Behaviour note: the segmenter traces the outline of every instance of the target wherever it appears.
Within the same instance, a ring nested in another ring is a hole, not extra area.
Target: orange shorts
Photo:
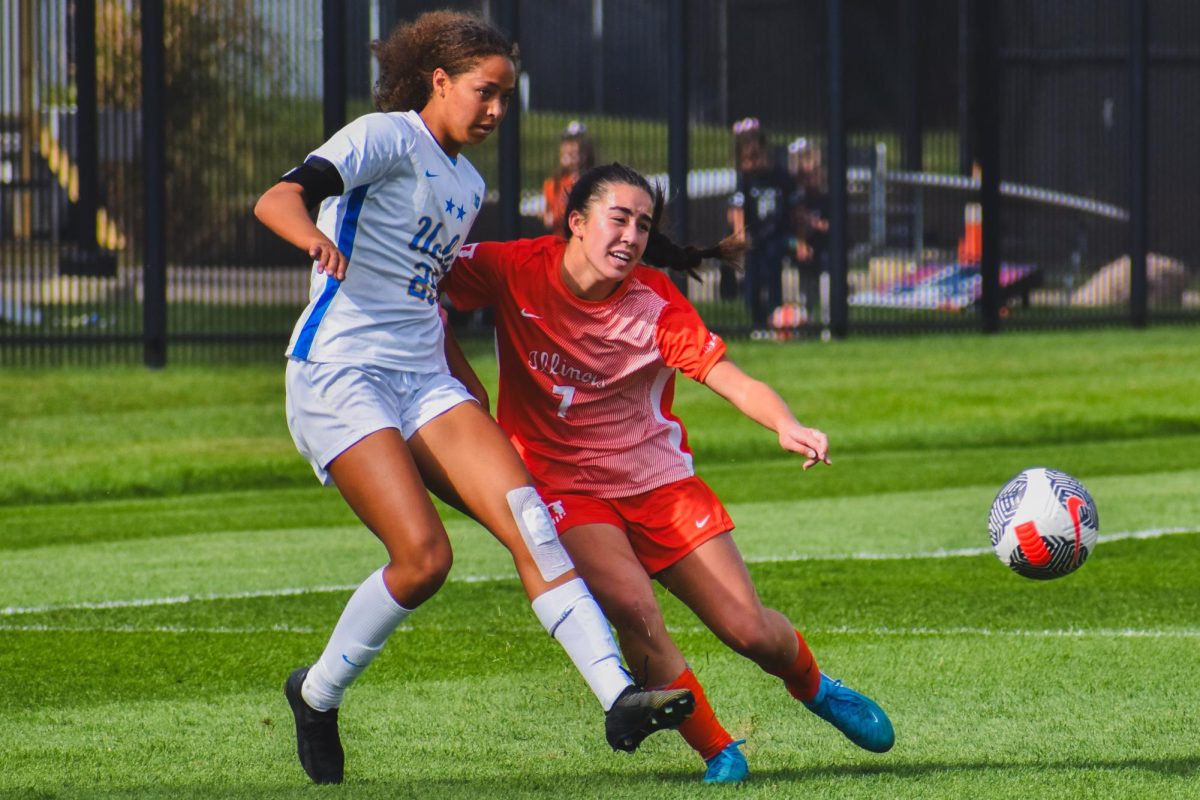
[[[539,487],[539,491],[550,511],[559,533],[580,525],[601,523],[610,524],[625,531],[635,554],[650,576],[674,564],[707,540],[733,529],[734,525],[725,508],[712,490],[696,475],[637,495],[620,498],[599,498],[588,495],[555,492]]]

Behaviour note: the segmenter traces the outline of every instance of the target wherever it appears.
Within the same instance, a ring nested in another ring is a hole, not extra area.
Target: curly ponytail
[[[421,110],[430,99],[432,74],[439,67],[453,78],[472,69],[480,60],[495,55],[506,57],[517,65],[519,54],[518,46],[501,31],[480,17],[471,13],[445,10],[424,13],[412,21],[400,24],[384,39],[372,42],[371,48],[378,60],[380,73],[372,95],[376,109],[383,112]]]

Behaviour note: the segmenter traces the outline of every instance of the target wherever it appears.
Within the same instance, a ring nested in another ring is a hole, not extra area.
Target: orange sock
[[[802,701],[811,701],[816,695],[820,686],[820,672],[809,648],[797,629],[798,655],[789,667],[779,672],[770,672],[783,680],[788,691],[795,699]]]
[[[708,702],[703,690],[692,670],[688,668],[664,688],[671,689],[689,688],[695,699],[695,708],[692,714],[678,729],[685,740],[706,761],[714,757],[733,741],[732,737],[716,718],[715,713]]]

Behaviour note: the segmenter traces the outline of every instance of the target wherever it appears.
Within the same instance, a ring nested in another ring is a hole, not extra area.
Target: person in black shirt
[[[795,239],[795,216],[794,212],[795,184],[787,170],[770,162],[766,135],[757,119],[750,118],[734,124],[734,147],[737,176],[736,190],[729,200],[728,218],[735,235],[745,240],[747,245],[743,283],[743,293],[755,334],[767,333],[769,316],[782,302],[782,264]]]
[[[808,321],[815,322],[820,318],[820,274],[827,270],[828,236],[828,200],[821,154],[816,144],[801,136],[788,145],[788,170],[794,181],[793,212],[795,221],[796,243],[791,255],[795,262],[799,273],[801,290],[804,295]]]

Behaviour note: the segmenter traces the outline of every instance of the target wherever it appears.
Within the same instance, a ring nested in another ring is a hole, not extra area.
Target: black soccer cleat
[[[344,772],[344,753],[338,733],[338,709],[319,711],[312,708],[303,700],[301,690],[309,668],[301,667],[292,672],[285,683],[285,694],[295,719],[298,758],[303,768],[315,784],[342,784]]]
[[[694,710],[695,698],[689,689],[645,690],[630,684],[619,696],[607,713],[605,723],[607,741],[614,750],[634,752],[645,738],[656,731],[676,728],[688,718]]]

